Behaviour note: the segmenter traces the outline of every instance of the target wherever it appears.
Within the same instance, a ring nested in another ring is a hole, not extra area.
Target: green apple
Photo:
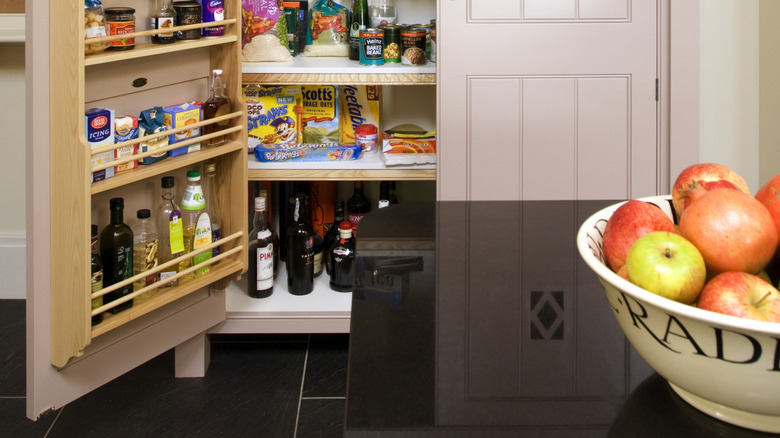
[[[629,250],[626,260],[626,269],[629,281],[642,288],[656,294],[682,303],[689,304],[694,302],[703,288],[706,280],[706,269],[703,257],[697,248],[681,235],[665,231],[655,231],[647,234],[638,239]]]

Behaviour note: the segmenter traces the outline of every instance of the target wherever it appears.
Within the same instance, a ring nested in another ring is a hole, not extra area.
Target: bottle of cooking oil
[[[206,203],[200,181],[201,181],[200,170],[189,170],[187,174],[187,184],[181,205],[183,217],[183,231],[185,251],[189,253],[212,243],[211,222],[206,207]],[[212,257],[212,251],[205,251],[180,263],[180,271],[208,260]],[[204,265],[186,277],[190,278],[202,275],[209,271],[209,265]]]

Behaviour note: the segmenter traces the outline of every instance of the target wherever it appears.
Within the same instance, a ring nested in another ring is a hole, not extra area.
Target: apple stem
[[[769,292],[767,292],[758,302],[753,305],[756,307],[760,307],[763,302],[771,295],[771,291]]]

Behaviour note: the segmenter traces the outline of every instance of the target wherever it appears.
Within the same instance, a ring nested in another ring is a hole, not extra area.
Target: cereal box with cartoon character
[[[248,147],[248,153],[254,153],[255,148],[269,148],[273,149],[294,148],[300,143],[301,116],[303,112],[301,86],[264,86],[252,84],[243,85],[243,99],[247,103]]]

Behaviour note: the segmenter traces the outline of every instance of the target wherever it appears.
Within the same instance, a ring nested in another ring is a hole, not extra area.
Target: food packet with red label
[[[256,62],[267,61],[288,61],[292,59],[288,46],[288,35],[287,24],[281,0],[242,0],[242,61]]]

